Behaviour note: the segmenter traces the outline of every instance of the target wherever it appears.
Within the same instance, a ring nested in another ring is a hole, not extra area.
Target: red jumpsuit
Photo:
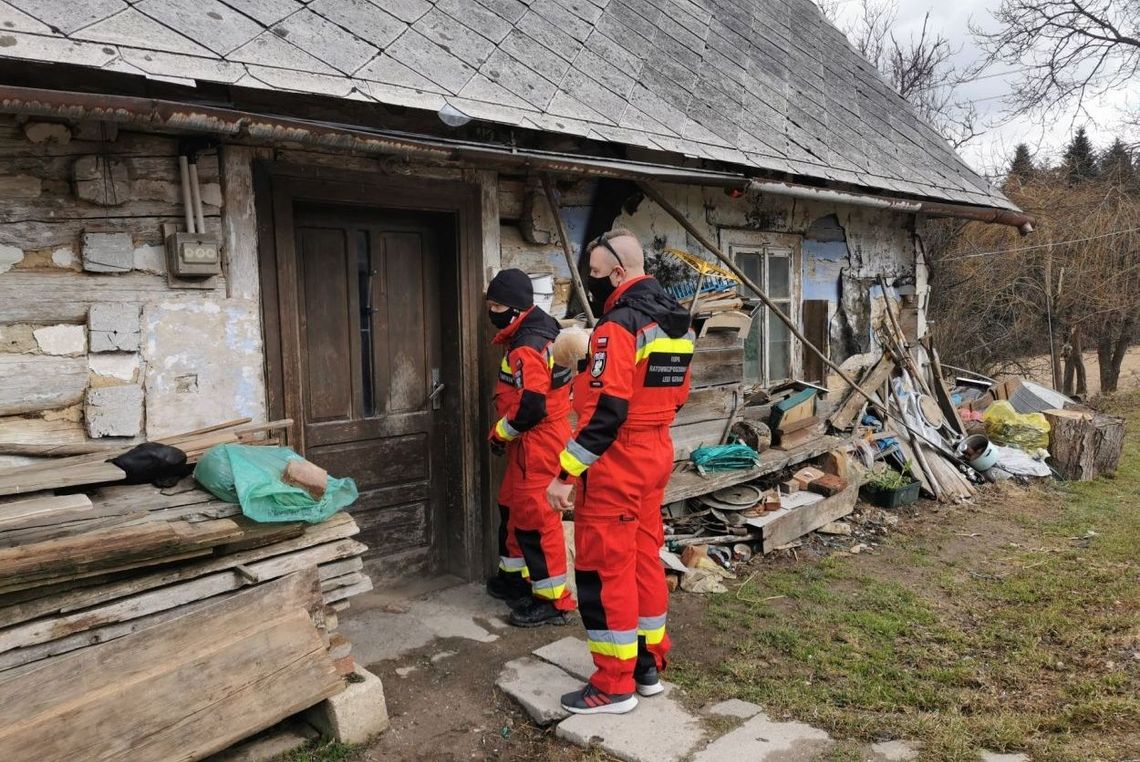
[[[499,492],[499,505],[507,531],[500,535],[500,569],[508,573],[518,573],[529,579],[534,597],[552,602],[558,610],[573,610],[576,605],[566,584],[567,561],[560,514],[551,511],[545,497],[546,487],[559,472],[558,453],[570,434],[569,370],[554,365],[552,343],[560,328],[556,320],[541,310],[533,307],[496,335],[494,343],[506,345],[495,394],[497,421],[490,436],[506,443],[507,469]]]
[[[689,314],[648,275],[623,284],[607,301],[604,315],[593,332],[585,369],[574,382],[574,407],[580,416],[577,433],[560,455],[560,479],[580,478],[575,516],[575,568],[580,610],[596,670],[589,682],[608,694],[625,694],[635,690],[634,672],[639,653],[663,671],[670,644],[665,627],[669,595],[658,551],[664,542],[661,507],[674,460],[669,428],[688,395],[694,339]]]

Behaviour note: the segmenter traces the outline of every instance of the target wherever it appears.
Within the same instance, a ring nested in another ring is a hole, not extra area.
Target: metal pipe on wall
[[[178,158],[181,179],[182,197],[184,209],[186,229],[187,233],[195,233],[195,222],[191,188],[190,177],[188,166],[188,158],[181,154]]]
[[[198,233],[206,233],[201,197],[201,192],[196,161],[189,164],[189,170],[191,195]]]

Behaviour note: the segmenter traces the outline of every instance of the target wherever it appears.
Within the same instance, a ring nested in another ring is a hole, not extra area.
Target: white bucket
[[[532,284],[535,305],[549,313],[552,309],[554,296],[554,277],[550,274],[529,274]]]

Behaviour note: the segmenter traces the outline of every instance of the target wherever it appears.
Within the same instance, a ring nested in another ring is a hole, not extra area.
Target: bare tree
[[[1010,99],[1010,105],[1014,114],[1038,113],[1047,117],[1067,111],[1082,113],[1086,100],[1120,88],[1134,86],[1140,78],[1140,4],[1135,0],[1003,0],[993,16],[1000,26],[996,31],[988,32],[975,26],[971,29],[992,62],[1015,67],[1017,73]]]
[[[958,88],[972,74],[955,66],[953,59],[959,51],[947,38],[931,29],[929,13],[924,16],[920,32],[903,40],[895,34],[898,18],[898,0],[861,0],[854,17],[845,25],[839,17],[841,3],[836,0],[816,0],[822,13],[846,34],[854,48],[876,68],[899,94],[913,105],[918,113],[931,124],[956,148],[981,134],[974,105],[958,96]]]

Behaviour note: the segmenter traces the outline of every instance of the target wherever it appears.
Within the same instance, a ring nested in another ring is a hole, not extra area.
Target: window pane
[[[744,383],[763,383],[763,311],[759,311],[754,319],[753,323],[744,347]],[[741,253],[736,256],[736,260],[742,271],[755,283],[762,284],[761,257],[758,253]],[[741,293],[746,295],[751,294],[751,290],[742,286]]]
[[[750,253],[741,253],[736,256],[738,265],[747,277],[753,282],[763,288],[762,263],[761,255],[757,253]],[[753,292],[745,286],[741,286],[741,293],[747,296],[756,296]]]
[[[768,294],[772,299],[788,299],[791,293],[790,268],[790,258],[786,255],[769,255],[768,260],[769,275]]]
[[[768,315],[769,340],[768,344],[769,354],[769,381],[773,383],[790,379],[792,375],[791,370],[792,347],[791,342],[792,337],[789,328],[770,310],[764,310]],[[790,304],[786,302],[776,304],[785,314],[789,314]]]

